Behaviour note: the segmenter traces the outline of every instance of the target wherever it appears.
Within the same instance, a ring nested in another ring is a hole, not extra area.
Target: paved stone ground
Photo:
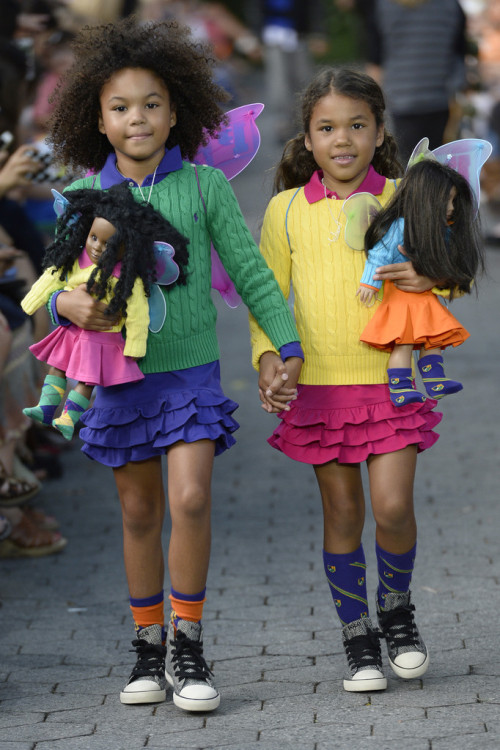
[[[56,513],[70,542],[62,554],[37,560],[2,561],[0,583],[0,750],[114,750],[214,748],[229,750],[342,750],[395,750],[402,746],[415,750],[487,750],[500,747],[500,672],[498,612],[500,607],[498,412],[499,351],[497,329],[500,252],[489,251],[489,278],[480,284],[480,294],[457,303],[457,315],[473,336],[465,345],[446,355],[449,373],[466,384],[463,393],[443,403],[444,418],[438,445],[420,458],[415,496],[419,525],[419,551],[413,585],[419,625],[431,652],[431,665],[424,679],[406,682],[390,675],[387,692],[370,694],[345,694],[340,683],[344,665],[339,628],[322,568],[322,517],[312,469],[294,464],[266,444],[274,419],[259,409],[255,373],[250,369],[246,313],[221,308],[219,330],[223,353],[223,378],[227,393],[240,402],[238,445],[216,461],[214,480],[214,539],[205,616],[206,654],[215,671],[223,702],[214,714],[188,715],[173,706],[170,692],[166,704],[124,708],[117,697],[131,669],[130,642],[133,636],[121,552],[120,514],[111,472],[85,459],[76,448],[67,454],[65,478],[45,484],[39,499],[45,510]],[[269,178],[261,174],[277,157],[272,142],[234,186],[253,230],[257,232],[260,213],[269,192]],[[368,558],[370,595],[373,599],[376,583],[373,548],[373,520],[368,516],[364,540]]]

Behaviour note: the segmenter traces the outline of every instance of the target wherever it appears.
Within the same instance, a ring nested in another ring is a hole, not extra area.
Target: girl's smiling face
[[[90,229],[86,242],[86,249],[89,257],[93,264],[97,264],[101,256],[106,250],[108,241],[114,234],[116,230],[114,226],[110,222],[105,219],[100,217],[96,217]]]
[[[116,153],[118,169],[126,176],[135,180],[140,184],[145,176],[152,173],[165,154],[165,144],[169,136],[171,128],[176,122],[176,114],[170,99],[169,91],[162,80],[150,70],[139,68],[125,68],[116,72],[103,87],[100,96],[100,113],[98,126],[101,133],[105,134]]]
[[[339,198],[346,198],[359,187],[367,173],[375,152],[376,147],[382,145],[384,138],[384,124],[377,125],[369,105],[364,101],[331,92],[319,100],[313,109],[308,132],[305,137],[305,146],[313,155],[316,162],[324,174],[324,182],[327,188],[337,194]]]

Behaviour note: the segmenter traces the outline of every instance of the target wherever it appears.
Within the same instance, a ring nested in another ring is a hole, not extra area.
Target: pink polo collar
[[[372,165],[370,165],[368,172],[362,183],[353,193],[367,192],[377,196],[382,193],[386,183],[386,178],[376,172]],[[313,174],[310,180],[304,187],[304,194],[309,204],[317,202],[325,197],[325,190],[321,181],[323,174],[323,170],[316,170]],[[327,197],[338,199],[338,194],[327,189],[326,192]]]
[[[78,259],[79,267],[83,269],[87,268],[93,264],[87,252],[86,248],[84,248],[81,254]],[[119,278],[121,270],[121,260],[115,266],[113,270],[113,275],[118,278]]]

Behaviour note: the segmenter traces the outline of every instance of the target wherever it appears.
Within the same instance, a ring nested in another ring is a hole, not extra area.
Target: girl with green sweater
[[[234,443],[236,404],[221,392],[215,308],[211,296],[211,240],[238,292],[280,353],[266,370],[272,392],[284,381],[288,368],[301,369],[299,337],[285,299],[246,226],[231,187],[220,170],[190,163],[202,143],[217,132],[225,116],[220,106],[227,94],[213,82],[209,51],[192,42],[187,30],[172,23],[137,25],[130,17],[112,26],[83,29],[75,43],[75,61],[59,91],[51,128],[51,141],[62,162],[94,172],[69,187],[105,189],[125,180],[135,198],[153,205],[189,242],[187,267],[176,283],[161,289],[167,314],[148,336],[146,354],[139,364],[144,380],[97,390],[94,406],[82,415],[83,452],[113,469],[123,515],[125,565],[135,626],[137,662],[120,696],[122,704],[156,703],[166,700],[166,678],[174,690],[174,703],[187,711],[211,711],[219,705],[220,696],[204,657],[201,621],[210,551],[210,487],[213,459]],[[103,330],[110,325],[103,305],[80,288],[54,296],[49,302],[55,319],[92,330]],[[169,504],[172,527],[168,555],[172,609],[165,641],[164,618],[164,562],[161,537],[165,505],[161,456],[167,455]]]

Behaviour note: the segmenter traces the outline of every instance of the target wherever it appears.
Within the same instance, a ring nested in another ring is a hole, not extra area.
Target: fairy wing
[[[476,206],[479,207],[480,195],[480,172],[482,167],[492,152],[492,145],[487,140],[467,138],[448,143],[433,150],[432,153],[439,162],[452,168],[459,172],[468,182],[473,192],[475,198]]]
[[[156,262],[156,283],[159,285],[169,285],[176,281],[179,275],[179,268],[177,264],[173,259],[175,252],[173,247],[168,243],[158,241],[154,243],[154,251]]]
[[[369,225],[375,216],[381,209],[381,204],[373,194],[365,192],[361,192],[352,195],[344,201],[342,211],[347,216],[345,231],[345,241],[354,250],[364,250],[364,237]]]
[[[242,171],[252,160],[260,147],[260,133],[255,122],[256,117],[262,112],[264,105],[260,103],[253,103],[236,108],[226,113],[227,123],[216,136],[210,139],[207,144],[199,149],[193,161],[197,164],[203,164],[221,169],[229,181]],[[234,308],[240,304],[241,300],[212,243],[211,250],[212,274],[212,287],[218,291],[228,306]]]
[[[229,181],[242,171],[252,161],[260,146],[260,133],[255,121],[265,106],[260,103],[253,103],[236,108],[226,113],[227,124],[223,126],[218,134],[210,139],[207,143],[199,149],[193,160],[197,164],[203,164],[221,169]]]
[[[428,149],[429,143],[428,138],[424,138],[417,144],[410,157],[407,168],[424,159],[434,159],[440,163],[456,170],[468,181],[474,195],[476,206],[479,207],[480,193],[480,170],[492,152],[492,145],[487,140],[470,138],[462,139],[447,143],[431,151]]]
[[[156,264],[156,283],[151,286],[150,296],[148,300],[150,322],[149,323],[149,330],[154,333],[159,332],[164,324],[166,316],[166,300],[159,286],[169,285],[176,281],[179,275],[179,268],[177,264],[173,259],[175,252],[173,247],[168,243],[157,241],[153,246]]]
[[[53,208],[57,218],[61,217],[65,211],[67,206],[68,206],[69,202],[61,193],[54,189],[51,189],[51,192],[54,198]]]

